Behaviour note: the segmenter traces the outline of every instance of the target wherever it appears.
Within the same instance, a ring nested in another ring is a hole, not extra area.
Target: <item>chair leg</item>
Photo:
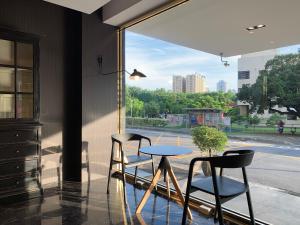
[[[215,195],[216,207],[219,223],[219,225],[224,225],[222,210],[221,206],[221,202],[220,200],[218,187],[216,177],[216,173],[215,168],[211,166],[212,177],[214,190]]]
[[[248,205],[251,222],[251,225],[255,225],[255,220],[253,210],[251,199],[250,193],[249,189],[246,193]]]
[[[113,150],[112,152],[110,161],[109,172],[108,176],[107,189],[107,194],[109,194],[109,190],[111,175],[111,173],[113,161]]]
[[[112,164],[112,162],[110,162],[109,172],[108,176],[107,189],[107,194],[109,194],[109,189],[111,176]]]
[[[137,175],[138,167],[136,165],[135,169],[134,182],[135,186],[136,185],[137,179]]]
[[[214,221],[215,223],[218,219],[218,215],[217,210],[215,210],[214,215]]]
[[[216,195],[215,194],[216,202],[216,208],[217,212],[214,214],[217,215],[219,221],[219,225],[224,225],[224,223],[222,211],[220,200],[218,196]]]
[[[127,206],[127,202],[126,191],[126,182],[125,167],[123,163],[122,164],[122,174],[123,188],[123,195],[125,206]]]
[[[187,184],[186,189],[184,206],[182,220],[182,225],[185,225],[186,224],[186,220],[188,208],[190,194],[191,188],[192,177],[193,175],[194,163],[192,162],[189,167],[189,171]]]
[[[186,223],[187,213],[188,208],[189,200],[190,191],[188,190],[186,191],[185,202],[183,211],[182,224],[183,225],[187,224]],[[186,188],[189,189],[189,187]]]
[[[252,205],[250,193],[248,181],[245,167],[242,168],[242,169],[244,181],[245,185],[248,187],[248,191],[246,192],[247,200],[249,211],[251,222],[252,225],[255,225],[255,221]]]

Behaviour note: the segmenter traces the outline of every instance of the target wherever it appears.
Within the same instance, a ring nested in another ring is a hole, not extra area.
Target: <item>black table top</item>
[[[141,148],[140,151],[141,152],[145,154],[161,156],[175,156],[188,154],[192,153],[192,150],[189,149],[184,147],[179,146],[163,145],[153,145],[155,146],[150,146]]]

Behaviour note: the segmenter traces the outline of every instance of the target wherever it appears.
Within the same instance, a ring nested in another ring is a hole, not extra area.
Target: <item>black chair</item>
[[[249,186],[247,178],[246,171],[245,167],[251,164],[254,155],[254,151],[250,150],[236,150],[234,151],[228,151],[224,152],[223,156],[211,157],[204,157],[194,158],[190,163],[185,202],[182,221],[182,225],[186,224],[186,217],[188,206],[190,194],[191,192],[199,190],[215,196],[216,205],[215,220],[218,214],[219,225],[223,225],[224,224],[222,212],[221,205],[227,201],[232,199],[246,192],[250,216],[251,220],[251,224],[254,225],[255,221],[251,200]],[[201,178],[192,182],[192,177],[193,173],[194,165],[198,161],[206,161],[210,163],[212,174],[212,176],[210,177]],[[223,168],[242,168],[243,177],[244,183],[222,176]],[[216,175],[216,171],[215,168],[221,168],[220,175]]]
[[[150,146],[151,146],[151,142],[150,138],[138,134],[132,133],[126,133],[124,134],[115,134],[111,136],[112,142],[111,156],[110,163],[108,178],[107,189],[107,194],[109,194],[109,189],[111,174],[111,172],[113,164],[120,164],[121,166],[122,179],[123,183],[124,193],[123,192],[124,200],[125,204],[127,204],[126,194],[126,190],[125,186],[126,182],[125,173],[125,168],[134,167],[135,167],[135,171],[134,182],[136,185],[138,166],[150,163],[152,164],[152,169],[153,177],[155,173],[154,168],[153,158],[152,156],[140,155],[140,151],[139,151],[141,147],[142,141],[144,139],[148,141]],[[123,144],[129,141],[137,141],[139,142],[138,146],[137,155],[130,155],[126,156],[126,155],[123,148]],[[119,152],[118,157],[119,158],[115,159],[115,143],[119,143]]]

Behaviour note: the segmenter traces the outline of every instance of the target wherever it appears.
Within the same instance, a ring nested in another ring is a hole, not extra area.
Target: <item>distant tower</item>
[[[186,92],[189,93],[202,93],[206,92],[205,77],[205,76],[198,74],[195,74],[191,75],[187,75],[186,78]]]
[[[227,90],[227,83],[223,80],[219,80],[217,83],[217,92],[224,92],[224,94]]]
[[[185,78],[182,76],[175,75],[177,76],[173,76],[173,92],[178,93],[186,92],[185,91]]]

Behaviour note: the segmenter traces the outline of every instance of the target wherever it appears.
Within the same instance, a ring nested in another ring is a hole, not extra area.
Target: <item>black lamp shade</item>
[[[144,75],[144,74],[140,72],[135,69],[134,70],[132,74],[130,74],[129,79],[134,80],[138,80],[138,79],[146,77],[146,75]]]

